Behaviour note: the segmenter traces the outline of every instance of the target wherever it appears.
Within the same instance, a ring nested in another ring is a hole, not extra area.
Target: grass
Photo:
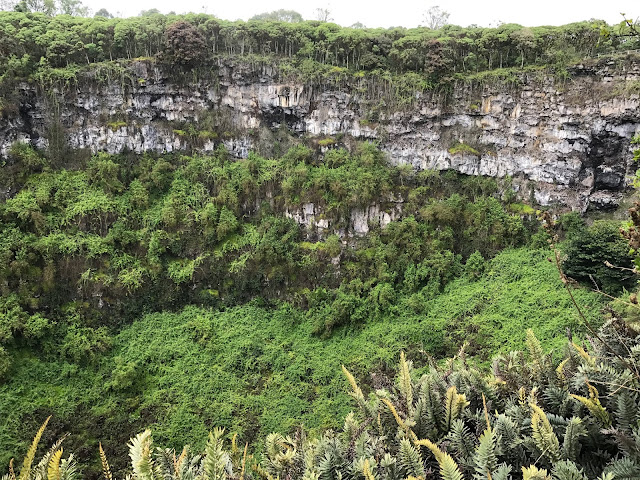
[[[567,327],[579,336],[583,329],[553,266],[546,259],[548,252],[523,248],[504,251],[487,264],[486,273],[477,280],[459,278],[438,295],[417,294],[399,299],[382,318],[357,327],[342,327],[326,340],[313,335],[314,311],[302,311],[284,303],[275,309],[250,304],[219,311],[189,306],[180,311],[147,314],[117,334],[112,352],[95,365],[81,366],[24,353],[17,356],[12,377],[0,387],[0,410],[7,413],[0,422],[0,465],[6,465],[11,456],[19,457],[39,422],[53,413],[52,435],[71,430],[74,450],[97,461],[97,443],[100,439],[112,458],[126,458],[126,440],[145,426],[152,426],[158,443],[178,447],[195,439],[205,439],[208,429],[223,425],[228,433],[239,432],[241,441],[259,440],[272,431],[287,432],[302,424],[313,431],[335,426],[351,408],[340,366],[344,363],[358,379],[370,379],[370,371],[388,371],[396,363],[399,350],[405,350],[418,367],[424,367],[431,355],[439,359],[452,355],[464,341],[479,363],[487,365],[492,354],[523,348],[526,328],[532,328],[546,349],[562,350]],[[576,296],[595,324],[601,321],[601,298],[586,290],[578,290]]]

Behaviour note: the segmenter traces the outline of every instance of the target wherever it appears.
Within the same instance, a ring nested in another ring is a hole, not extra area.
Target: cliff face
[[[276,129],[284,123],[294,135],[378,140],[393,164],[408,164],[417,169],[453,169],[468,175],[510,176],[521,197],[545,205],[559,205],[582,211],[616,206],[628,184],[628,177],[633,169],[630,139],[640,131],[640,100],[635,87],[640,81],[640,64],[625,67],[575,68],[570,79],[560,83],[547,75],[523,75],[517,85],[509,86],[504,82],[485,83],[481,86],[460,85],[445,102],[433,95],[416,95],[409,107],[379,109],[373,117],[371,107],[376,101],[353,86],[325,89],[282,80],[273,67],[250,68],[246,65],[222,64],[209,79],[181,85],[168,79],[170,74],[145,61],[128,66],[130,80],[101,83],[85,78],[55,100],[29,85],[22,86],[20,108],[0,120],[0,155],[5,155],[15,140],[30,141],[38,147],[47,147],[47,125],[58,118],[70,147],[117,153],[124,151],[165,153],[193,149],[209,152],[222,142],[235,157],[242,158],[257,144],[260,129]],[[307,211],[293,212],[292,216],[310,217],[314,206],[306,206]],[[201,130],[205,120],[215,127],[216,133]],[[184,131],[189,124],[197,125],[199,130]],[[383,224],[385,214],[375,213]]]

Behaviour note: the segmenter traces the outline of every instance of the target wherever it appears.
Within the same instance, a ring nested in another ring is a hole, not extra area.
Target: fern
[[[620,458],[622,459],[616,460],[606,467],[603,473],[612,475],[615,480],[638,480],[640,477],[640,465],[629,458]]]
[[[420,453],[411,443],[407,438],[400,440],[400,447],[398,453],[398,465],[400,466],[401,470],[405,476],[424,477],[425,475],[424,467]]]
[[[428,447],[434,455],[440,467],[440,474],[443,480],[463,480],[462,474],[455,460],[447,453],[441,451],[438,446],[427,439],[416,441],[416,445],[420,445]]]
[[[342,370],[352,388],[351,396],[355,398],[359,406],[366,412],[366,403],[364,395],[362,391],[359,386],[358,386],[354,376],[348,371],[344,365],[342,365]]]
[[[539,341],[535,335],[532,329],[527,329],[526,336],[526,344],[529,351],[532,371],[534,375],[539,381],[543,380],[549,367],[549,361],[545,354]]]
[[[60,480],[79,480],[80,472],[77,463],[72,453],[67,459],[63,459],[60,463]]]
[[[205,480],[224,480],[227,467],[230,459],[223,449],[223,442],[222,437],[224,433],[223,429],[217,428],[212,432],[210,432],[207,444],[205,448],[205,456],[203,460],[203,470],[205,474]]]
[[[475,478],[479,480],[483,480],[491,476],[491,474],[497,469],[496,445],[496,440],[494,432],[491,428],[487,428],[480,437],[478,447],[477,445],[473,459],[476,473]]]
[[[546,415],[542,409],[533,403],[530,406],[532,410],[531,422],[532,434],[536,446],[550,461],[554,462],[560,460],[561,455],[560,450],[559,441],[552,428]]]
[[[547,470],[543,469],[539,469],[533,465],[528,467],[522,467],[523,476],[523,480],[551,480],[551,478],[548,474]]]
[[[599,400],[599,395],[597,389],[590,384],[588,384],[589,394],[589,398],[573,394],[570,396],[575,399],[587,407],[590,413],[606,428],[611,427],[611,419],[609,414]]]
[[[152,442],[151,431],[147,429],[130,440],[129,447],[129,454],[131,461],[135,479],[140,480],[155,480],[153,461],[151,457],[151,452]]]
[[[106,455],[102,447],[102,443],[99,443],[99,451],[102,467],[105,480],[113,480],[112,474],[110,468]]]
[[[562,450],[564,458],[569,460],[576,461],[581,450],[580,438],[586,436],[587,432],[582,422],[579,418],[574,417],[570,419],[566,427]]]
[[[415,435],[408,425],[399,415],[394,405],[386,398],[382,398],[381,401],[386,405],[396,421],[399,427],[403,429],[408,436],[414,439]]]
[[[22,468],[19,475],[18,480],[25,480],[29,479],[31,472],[31,466],[33,462],[37,449],[40,440],[48,423],[52,416],[49,416],[45,421],[36,434],[28,451],[24,459]]]
[[[401,351],[400,355],[400,359],[398,371],[398,384],[400,392],[404,397],[406,399],[407,409],[411,410],[413,403],[413,390],[411,378],[410,374],[411,366],[411,362],[406,361],[404,351]]]
[[[473,452],[473,444],[471,440],[473,436],[462,420],[456,419],[453,423],[452,427],[447,437],[450,442],[457,457],[465,464],[470,463]]]
[[[449,431],[454,420],[460,416],[465,408],[471,403],[467,401],[465,394],[458,394],[455,386],[451,386],[447,391],[445,401],[445,422],[446,430]]]
[[[432,438],[438,435],[442,425],[442,420],[444,411],[442,401],[434,382],[431,377],[424,376],[419,385],[419,398],[414,410],[414,418],[415,430],[418,436]]]
[[[637,394],[632,394],[627,391],[621,391],[616,400],[616,407],[614,411],[615,420],[619,429],[626,432],[630,432],[632,426],[637,426],[638,422],[638,413],[640,408],[638,405]]]
[[[511,478],[510,474],[512,469],[511,465],[503,464],[499,465],[491,477],[491,480],[510,480]]]
[[[368,459],[365,459],[362,471],[364,476],[365,480],[376,480],[371,470],[371,467]]]
[[[60,480],[61,476],[60,467],[60,463],[63,453],[63,449],[59,449],[52,455],[48,465],[47,476],[47,480]]]
[[[586,476],[581,469],[578,468],[574,462],[568,461],[561,461],[554,464],[552,471],[552,475],[555,480],[588,480]]]

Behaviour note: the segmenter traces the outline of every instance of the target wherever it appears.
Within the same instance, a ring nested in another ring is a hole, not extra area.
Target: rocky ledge
[[[543,205],[558,205],[583,212],[590,208],[615,208],[629,185],[629,177],[633,171],[631,138],[640,131],[640,100],[635,87],[640,81],[640,64],[574,68],[569,79],[562,81],[545,74],[522,74],[516,85],[500,81],[476,83],[461,82],[445,102],[439,95],[417,94],[408,107],[382,109],[372,121],[372,99],[352,88],[321,88],[299,82],[284,81],[273,66],[251,67],[245,64],[222,63],[209,78],[185,84],[171,80],[165,70],[150,62],[135,62],[127,67],[131,81],[103,84],[86,77],[64,93],[46,94],[34,85],[22,85],[19,108],[0,119],[0,155],[6,155],[13,141],[27,141],[45,149],[48,143],[47,126],[55,118],[61,124],[70,147],[117,153],[125,151],[162,153],[189,150],[211,151],[222,142],[235,157],[244,158],[255,145],[259,129],[276,129],[285,124],[293,135],[306,135],[330,142],[348,138],[377,140],[393,164],[408,164],[417,169],[453,169],[464,174],[512,178],[521,198]],[[206,118],[216,131],[185,131],[185,125],[201,126]],[[290,214],[295,217],[318,216],[311,205]],[[375,211],[372,215],[384,223],[389,213]],[[57,104],[55,117],[51,105]],[[354,224],[363,220],[353,217]]]

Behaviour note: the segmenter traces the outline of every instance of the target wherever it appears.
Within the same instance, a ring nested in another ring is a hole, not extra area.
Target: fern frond
[[[105,480],[111,480],[113,479],[109,464],[105,453],[100,442],[99,445],[99,452]]]
[[[533,373],[537,380],[542,381],[546,376],[551,366],[548,357],[545,355],[540,342],[535,335],[532,329],[527,329],[525,342],[529,351],[531,368]]]
[[[471,439],[474,437],[461,419],[456,419],[453,423],[447,438],[451,443],[457,457],[459,459],[464,463],[469,463],[473,452],[473,446]]]
[[[400,447],[398,453],[398,462],[404,473],[408,476],[410,475],[416,477],[425,477],[424,467],[420,453],[411,443],[408,439],[404,438],[400,442]]]
[[[588,480],[588,479],[581,469],[579,469],[575,463],[571,461],[561,461],[554,464],[552,471],[552,473],[554,480]]]
[[[151,431],[147,429],[135,437],[131,438],[129,445],[129,455],[131,459],[134,476],[135,479],[140,480],[154,480],[154,472],[153,461],[151,457],[151,452],[152,442]]]
[[[80,472],[76,461],[73,454],[70,454],[68,458],[61,460],[60,465],[60,480],[79,480]]]
[[[47,474],[47,480],[60,480],[60,463],[63,453],[63,449],[59,449],[52,455],[48,465]]]
[[[415,440],[416,438],[415,434],[410,428],[405,421],[402,420],[393,404],[389,400],[385,398],[381,398],[381,400],[387,407],[389,409],[400,428],[402,428],[410,438]]]
[[[509,464],[504,463],[499,465],[491,477],[491,480],[512,480],[510,475],[512,468]]]
[[[434,384],[435,383],[430,376],[425,376],[420,380],[419,387],[419,398],[415,406],[413,414],[414,426],[415,431],[419,437],[426,438],[433,438],[439,436],[444,415],[444,411],[442,398]]]
[[[406,361],[404,351],[401,351],[400,356],[400,360],[398,368],[398,386],[401,394],[405,397],[407,404],[407,409],[410,410],[413,404],[413,391],[411,378],[410,373],[411,366],[410,362]]]
[[[244,480],[245,471],[246,467],[247,454],[248,448],[248,442],[246,442],[245,445],[242,459],[240,477],[239,475],[240,480]]]
[[[465,394],[458,394],[455,386],[451,386],[446,392],[445,405],[445,420],[446,430],[449,431],[454,420],[459,417],[465,408],[471,403],[467,401]]]
[[[372,472],[370,466],[369,459],[365,459],[363,466],[363,474],[365,478],[365,480],[375,480],[375,477]]]
[[[616,402],[616,407],[614,413],[617,427],[625,432],[629,432],[632,426],[636,426],[638,423],[638,413],[640,409],[638,405],[636,394],[632,394],[626,391],[622,391],[617,395]]]
[[[434,455],[439,465],[442,480],[463,480],[463,477],[458,465],[452,457],[447,453],[441,451],[437,445],[427,439],[415,441],[415,444],[427,447]]]
[[[523,476],[523,480],[551,480],[551,477],[548,475],[548,471],[544,469],[539,469],[532,465],[528,467],[522,467]]]
[[[581,437],[586,436],[587,432],[581,420],[581,419],[574,417],[569,420],[566,429],[563,444],[563,454],[566,459],[573,461],[577,459],[581,448],[580,439]]]
[[[599,400],[599,395],[597,389],[589,383],[588,385],[589,393],[589,398],[573,394],[570,394],[570,396],[586,406],[590,413],[606,428],[611,427],[611,419],[609,414]]]
[[[205,448],[205,456],[203,460],[203,470],[205,474],[205,480],[225,480],[225,469],[227,465],[228,458],[223,449],[223,442],[222,438],[224,433],[223,429],[217,428],[212,432],[210,432],[207,444]]]
[[[588,365],[592,367],[596,366],[596,359],[590,355],[587,351],[572,341],[571,344],[582,360]]]
[[[19,475],[18,480],[26,480],[29,478],[31,471],[31,466],[33,462],[37,449],[39,442],[44,431],[51,417],[50,415],[42,425],[36,434],[28,451],[24,459],[22,468]]]
[[[366,411],[366,403],[364,395],[362,391],[359,386],[358,386],[354,376],[348,371],[344,365],[342,365],[342,370],[346,377],[353,391],[349,394],[354,397],[361,408]]]
[[[487,428],[480,437],[478,445],[476,448],[473,460],[475,471],[478,473],[477,478],[486,478],[492,474],[497,467],[496,444],[496,440],[494,432],[491,428]]]
[[[571,359],[569,356],[559,363],[559,364],[556,368],[556,375],[559,380],[564,384],[566,383],[566,376],[564,372],[565,367]]]
[[[612,474],[615,480],[636,480],[640,478],[640,465],[626,456],[622,458],[614,461],[606,467],[603,473],[608,474]]]
[[[531,403],[530,406],[532,410],[531,422],[532,434],[536,446],[550,461],[554,462],[560,460],[561,455],[560,450],[559,441],[551,426],[551,425],[545,413],[540,407],[535,404]]]

